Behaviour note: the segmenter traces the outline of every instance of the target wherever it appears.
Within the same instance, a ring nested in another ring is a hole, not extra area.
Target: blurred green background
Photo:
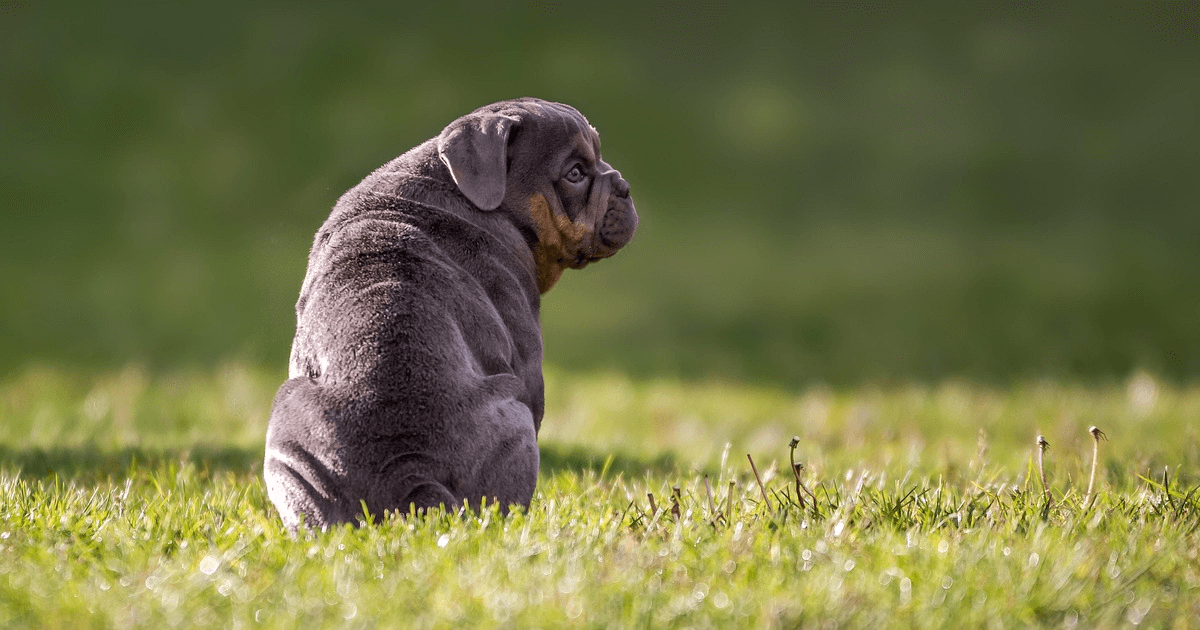
[[[736,9],[620,3],[506,6],[500,3],[214,3],[3,3],[0,14],[0,374],[38,362],[104,369],[134,363],[156,367],[211,365],[232,359],[283,371],[294,326],[294,306],[312,237],[338,195],[382,163],[436,133],[451,119],[487,102],[526,95],[575,104],[602,133],[606,158],[629,178],[643,223],[633,243],[617,257],[566,277],[543,302],[546,361],[563,369],[762,382],[788,387],[820,382],[841,385],[964,378],[999,383],[1042,377],[1116,381],[1141,368],[1178,383],[1200,375],[1200,3],[1141,4],[1128,8],[1020,5],[1004,10],[739,3]]]

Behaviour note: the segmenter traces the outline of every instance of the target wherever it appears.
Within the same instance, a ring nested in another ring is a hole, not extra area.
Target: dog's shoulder
[[[414,155],[415,150],[380,167],[341,197],[315,237],[296,313],[302,320],[339,312],[358,303],[386,299],[394,317],[403,303],[439,306],[472,321],[485,316],[475,311],[497,314],[513,329],[535,328],[540,297],[522,253],[527,249],[518,234],[506,225],[491,225],[497,219],[464,206],[463,198],[454,192],[453,183],[437,178],[439,165]],[[390,298],[377,294],[386,285]]]

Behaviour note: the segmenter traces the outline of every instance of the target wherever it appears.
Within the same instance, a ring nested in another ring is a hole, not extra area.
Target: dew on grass
[[[912,594],[912,582],[910,578],[905,577],[900,580],[899,586],[900,600],[901,605],[904,605],[910,602]]]
[[[1144,619],[1151,609],[1151,600],[1143,598],[1139,600],[1126,611],[1126,619],[1133,625],[1139,625]]]
[[[881,572],[879,576],[879,584],[882,586],[886,586],[891,583],[894,578],[901,574],[898,568],[892,567]]]
[[[204,557],[200,562],[198,567],[199,571],[205,575],[213,575],[219,566],[219,560],[210,555]]]
[[[574,592],[578,589],[580,581],[577,577],[567,576],[559,580],[557,584],[557,589],[560,594],[569,594]]]

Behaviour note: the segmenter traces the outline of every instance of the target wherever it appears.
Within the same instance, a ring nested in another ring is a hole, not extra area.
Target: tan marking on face
[[[592,239],[594,227],[585,223],[570,221],[566,216],[554,212],[543,194],[535,194],[530,199],[529,213],[535,224],[538,241],[533,248],[539,291],[543,295],[557,282],[564,270],[573,264],[582,245]]]

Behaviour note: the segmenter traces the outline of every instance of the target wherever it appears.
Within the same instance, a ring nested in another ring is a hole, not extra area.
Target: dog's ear
[[[507,144],[511,129],[521,121],[518,117],[497,113],[484,113],[465,116],[456,120],[446,127],[438,137],[438,156],[448,168],[459,189],[471,202],[482,210],[493,210],[500,206],[505,196],[507,172]]]

